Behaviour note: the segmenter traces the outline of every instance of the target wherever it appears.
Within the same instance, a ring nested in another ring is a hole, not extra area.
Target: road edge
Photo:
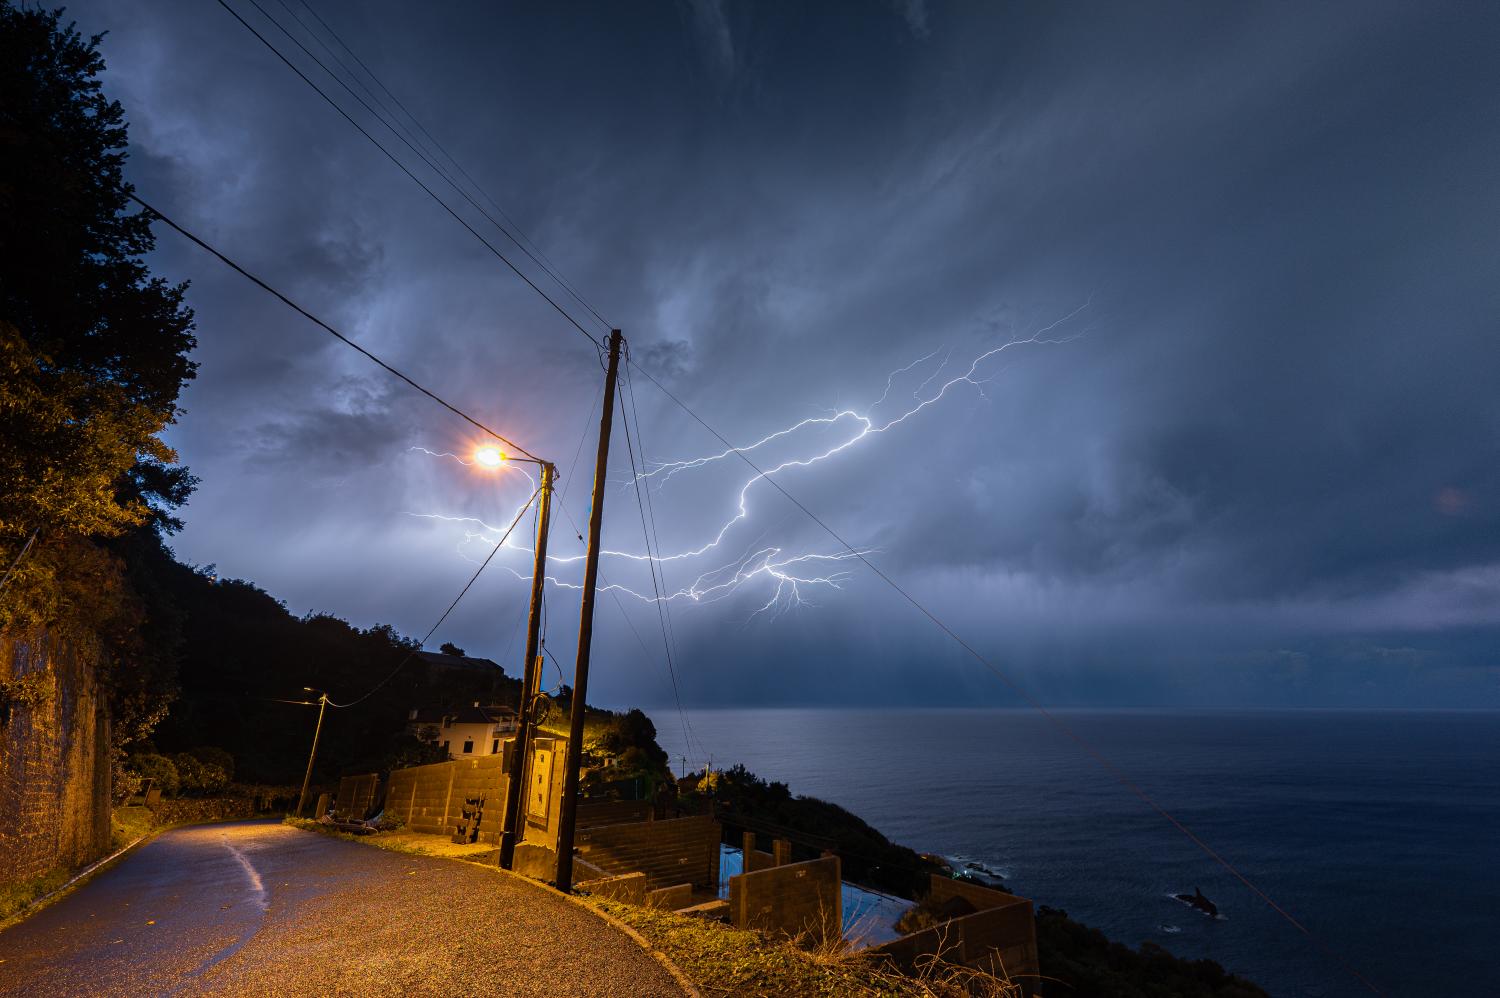
[[[696,986],[665,952],[655,947],[636,929],[611,915],[595,907],[576,895],[562,893],[544,882],[533,880],[515,872],[494,866],[495,872],[531,883],[548,890],[576,906],[587,911],[630,937],[671,975],[689,998],[703,998]],[[470,863],[488,868],[488,864]]]
[[[172,823],[156,826],[125,846],[83,868],[65,883],[52,891],[37,898],[5,919],[0,919],[0,933],[26,920],[85,884],[90,880],[127,858],[129,853],[168,832],[187,827],[233,823],[242,821],[275,820],[273,816],[263,815],[250,818],[231,818]]]
[[[446,856],[428,853],[407,853],[403,850],[386,849],[375,840],[378,836],[365,838],[338,834],[287,823],[288,828],[386,851],[473,866],[518,880],[562,899],[585,911],[626,935],[668,972],[687,998],[704,998],[694,983],[670,958],[666,953],[652,946],[646,938],[631,926],[593,906],[579,896],[560,892],[550,885],[498,866],[454,856]]]
[[[163,826],[151,830],[111,854],[88,865],[63,884],[49,893],[39,896],[4,920],[0,920],[0,933],[26,920],[67,895],[124,858],[127,854],[175,826]]]

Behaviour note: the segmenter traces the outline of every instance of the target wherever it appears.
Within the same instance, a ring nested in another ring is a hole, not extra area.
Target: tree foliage
[[[1249,981],[1229,973],[1214,960],[1189,960],[1177,957],[1160,946],[1146,941],[1137,951],[1107,938],[1102,932],[1069,918],[1066,912],[1041,906],[1035,915],[1041,974],[1060,981],[1072,989],[1067,993],[1110,998],[1150,998],[1161,994],[1186,998],[1265,998],[1266,992]]]
[[[945,868],[892,841],[858,816],[837,805],[817,798],[793,795],[785,783],[763,780],[739,764],[730,769],[707,772],[698,782],[698,794],[683,800],[689,806],[712,799],[724,823],[726,841],[738,845],[743,828],[774,829],[791,840],[794,858],[816,858],[825,845],[840,854],[844,879],[912,898],[927,889],[929,873],[945,872]]]
[[[54,13],[0,0],[0,468],[0,559],[17,567],[0,593],[0,630],[49,635],[59,653],[86,656],[108,691],[116,747],[144,737],[166,709],[171,697],[177,615],[135,563],[137,555],[160,556],[160,533],[180,526],[172,513],[191,493],[194,480],[159,436],[178,416],[178,394],[192,374],[193,315],[183,302],[184,288],[151,276],[143,258],[154,247],[148,214],[133,209],[123,171],[127,136],[123,108],[103,94],[98,36],[86,38]]]

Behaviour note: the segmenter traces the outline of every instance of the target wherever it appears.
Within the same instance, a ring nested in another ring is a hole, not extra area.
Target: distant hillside
[[[213,567],[197,568],[181,564],[163,553],[146,566],[164,597],[181,617],[181,643],[177,650],[177,696],[153,736],[157,750],[176,753],[207,745],[221,748],[234,756],[238,780],[275,783],[301,781],[316,717],[316,708],[283,702],[314,699],[303,687],[325,690],[336,703],[360,697],[400,666],[391,680],[354,708],[328,710],[315,775],[324,780],[352,771],[370,771],[427,760],[432,756],[418,740],[402,734],[409,709],[416,706],[452,705],[477,700],[514,704],[521,684],[498,669],[443,669],[413,653],[416,644],[385,624],[362,629],[329,614],[292,615],[283,603],[248,581],[216,578]]]

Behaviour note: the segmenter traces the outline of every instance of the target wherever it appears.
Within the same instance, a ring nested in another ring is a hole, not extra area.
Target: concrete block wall
[[[509,780],[505,762],[508,751],[454,763],[456,770],[450,803],[449,825],[456,825],[467,800],[477,798],[483,801],[478,831],[478,841],[498,844],[503,827],[505,802]]]
[[[387,791],[387,808],[393,814],[401,818],[411,830],[434,834],[452,832],[447,823],[453,783],[458,763],[449,762],[397,770],[392,773]]]
[[[1032,901],[977,885],[934,875],[931,879],[931,897],[938,902],[961,896],[978,910],[973,913],[873,948],[869,952],[883,955],[904,970],[915,970],[923,958],[941,954],[943,959],[1012,978],[1028,996],[1037,993],[1037,974],[1039,969]]]
[[[960,933],[963,947],[962,960],[965,964],[995,971],[1001,969],[1010,974],[1036,974],[1038,967],[1033,906],[1030,900],[960,880],[934,876],[931,883],[932,897],[939,902],[961,896],[977,909],[975,913],[964,918]]]
[[[385,808],[387,812],[402,819],[411,830],[424,833],[452,835],[460,819],[467,799],[478,798],[484,799],[478,841],[497,844],[502,829],[508,778],[505,760],[509,754],[508,747],[502,753],[393,771],[387,786]],[[342,805],[346,783],[352,795],[356,788],[350,781],[367,777],[346,777],[340,786],[340,813],[344,813]]]
[[[644,905],[670,911],[687,907],[692,904],[693,886],[687,882],[672,886],[662,887],[647,891],[644,898]]]
[[[742,835],[742,870],[747,873],[771,868],[778,865],[775,854],[759,851],[756,847],[757,838],[755,832],[746,830]]]
[[[372,806],[379,783],[379,775],[374,773],[343,777],[340,781],[335,803],[335,811],[341,817],[357,819],[365,819]]]
[[[641,801],[589,801],[581,800],[577,806],[576,817],[576,829],[604,825],[647,821],[654,819],[654,810],[651,802]]]
[[[577,883],[577,889],[600,897],[637,905],[645,904],[647,894],[645,874],[638,872],[600,878]],[[588,864],[575,860],[575,872]]]
[[[81,653],[42,631],[26,635],[0,635],[0,680],[17,680],[32,674],[51,692],[46,700],[35,706],[11,704],[0,733],[0,886],[36,878],[56,867],[79,867],[105,854],[110,844],[110,799],[112,782],[110,728],[106,698],[95,677],[93,666]]]
[[[718,884],[720,825],[709,816],[694,816],[667,820],[606,825],[576,830],[575,844],[582,858],[611,875],[638,871],[644,873],[651,889],[688,883],[701,888],[716,888]]]
[[[816,860],[774,867],[730,877],[729,913],[732,924],[739,928],[752,928],[798,938],[809,937],[820,941],[839,937],[842,932],[842,891],[840,861],[836,856],[826,856]]]

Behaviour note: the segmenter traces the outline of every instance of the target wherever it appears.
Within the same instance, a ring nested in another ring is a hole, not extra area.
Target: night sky
[[[906,419],[775,479],[1006,672],[1051,704],[1500,706],[1500,7],[1483,3],[1165,4],[498,4],[326,3],[314,7],[631,346],[633,359],[738,446],[814,418],[750,453],[762,468],[813,457],[934,399]],[[132,122],[129,175],[143,196],[318,314],[562,470],[553,553],[581,553],[602,373],[591,346],[216,3],[102,1],[69,7],[84,32],[106,31],[107,85]],[[169,439],[202,481],[173,545],[180,558],[258,583],[290,607],[423,634],[497,538],[467,517],[502,526],[531,491],[519,471],[485,472],[422,451],[471,455],[477,435],[160,225],[154,271],[192,284],[201,368]],[[858,561],[795,561],[796,592],[757,565],[842,548],[764,481],[745,492],[747,514],[710,550],[663,564],[668,592],[744,578],[742,583],[668,602],[682,699],[689,704],[1016,704],[1012,694]],[[599,599],[592,700],[619,705],[671,702],[655,605],[614,589]],[[752,472],[733,457],[646,479],[663,552],[681,554],[714,541]],[[504,551],[438,635],[518,671],[529,554]],[[724,447],[637,372],[632,442],[654,463],[711,456]],[[512,247],[245,0],[231,4],[508,254]],[[612,551],[642,552],[641,518],[618,419],[604,537]],[[549,647],[571,672],[579,593],[554,587],[548,598]],[[329,56],[288,11],[322,31],[298,0],[260,2],[324,60]],[[643,561],[609,555],[605,581],[650,594]],[[588,314],[518,252],[515,260],[582,320]],[[577,561],[554,566],[559,581],[577,583]]]

